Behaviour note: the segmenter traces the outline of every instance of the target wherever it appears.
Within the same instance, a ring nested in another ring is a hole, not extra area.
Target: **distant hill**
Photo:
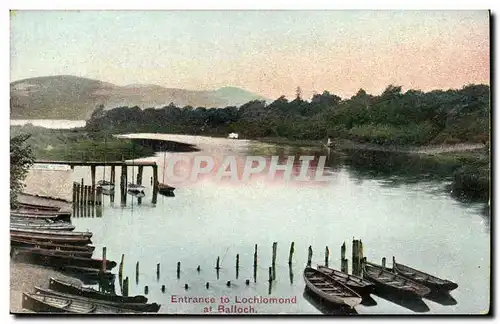
[[[17,81],[10,83],[10,98],[11,119],[87,119],[98,105],[103,104],[107,110],[119,106],[138,106],[142,108],[167,106],[171,102],[180,107],[188,105],[195,107],[220,108],[228,106],[239,106],[251,100],[266,100],[266,98],[239,88],[231,87],[226,87],[213,91],[196,91],[181,89],[167,88],[156,85],[135,84],[124,86],[120,86],[97,80],[67,75],[31,78]]]

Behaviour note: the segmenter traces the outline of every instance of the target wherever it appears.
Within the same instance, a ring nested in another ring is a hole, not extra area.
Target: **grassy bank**
[[[32,146],[36,159],[47,160],[90,161],[109,161],[125,159],[130,159],[154,155],[154,149],[140,144],[135,143],[128,139],[118,139],[109,134],[101,132],[88,132],[82,129],[58,130],[27,125],[23,126],[11,126],[11,136],[22,134],[30,134],[31,136],[26,143]]]

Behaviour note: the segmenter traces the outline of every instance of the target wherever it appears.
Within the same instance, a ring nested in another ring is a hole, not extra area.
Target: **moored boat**
[[[51,295],[47,295],[39,293],[23,293],[22,302],[22,306],[23,308],[37,312],[45,313],[65,313],[88,314],[97,314],[132,313],[142,313],[129,309],[119,308],[106,305],[92,303],[68,298],[64,298]]]
[[[11,220],[10,228],[13,229],[19,229],[24,230],[22,229],[35,230],[40,230],[61,231],[73,231],[75,228],[75,226],[68,223],[66,224],[44,224],[28,222],[12,222]]]
[[[132,183],[128,183],[127,188],[128,191],[133,192],[144,192],[145,188],[145,186],[137,184]]]
[[[53,231],[32,230],[22,229],[24,230],[16,229],[11,229],[10,234],[11,238],[29,239],[41,241],[45,241],[55,243],[59,243],[81,245],[92,243],[90,239],[93,233],[85,232]]]
[[[13,248],[13,256],[15,260],[20,260],[34,263],[42,265],[47,265],[55,267],[59,267],[70,266],[97,269],[101,269],[103,265],[103,260],[99,259],[94,259],[83,257],[65,255],[49,250],[41,250],[36,251],[33,249],[30,250]],[[106,269],[108,270],[113,269],[116,265],[115,261],[106,260]]]
[[[376,286],[376,290],[387,291],[400,294],[417,297],[422,297],[430,293],[432,291],[427,287],[390,271],[388,268],[365,261],[362,263],[363,271],[363,278],[373,282]]]
[[[426,273],[402,264],[396,263],[395,257],[393,255],[393,271],[397,274],[410,279],[416,282],[426,286],[434,292],[446,291],[450,291],[456,289],[459,285],[449,280],[442,279]]]
[[[74,295],[101,300],[124,303],[147,303],[148,300],[147,297],[139,295],[135,296],[125,296],[105,294],[92,288],[78,287],[69,283],[54,278],[50,278],[49,283],[49,288],[53,290]]]
[[[12,248],[12,251],[16,250],[20,250],[25,251],[31,253],[37,253],[48,254],[50,253],[57,256],[69,256],[83,258],[91,258],[94,252],[90,251],[68,250],[63,250],[45,249],[38,247],[26,247],[16,246],[18,247]]]
[[[56,211],[36,210],[31,209],[17,208],[19,209],[11,210],[11,214],[27,215],[48,216],[71,216],[71,212],[67,211]]]
[[[158,192],[163,195],[168,196],[172,196],[174,191],[177,188],[162,183],[158,183]]]
[[[99,180],[97,183],[98,186],[102,188],[103,192],[110,192],[114,191],[115,187],[115,185],[111,182],[104,180]]]
[[[346,286],[326,274],[310,267],[306,267],[303,274],[306,285],[309,289],[320,297],[328,301],[341,305],[346,305],[352,308],[361,303],[362,299],[360,295]]]
[[[20,213],[16,213],[11,211],[10,214],[11,218],[35,220],[46,221],[52,221],[61,220],[60,216],[56,215],[40,215],[32,214]],[[64,217],[63,217],[62,219],[68,219]]]
[[[84,297],[82,296],[64,293],[57,291],[43,288],[35,286],[35,291],[47,295],[51,295],[63,298],[70,298],[75,300],[79,300],[95,304],[109,305],[114,307],[130,309],[137,311],[146,312],[156,312],[160,309],[160,305],[156,303],[146,304],[148,303],[135,303],[119,302],[107,300],[102,300]]]
[[[11,246],[31,247],[40,248],[51,250],[72,251],[82,251],[92,252],[95,250],[95,246],[87,245],[82,246],[69,244],[59,244],[42,241],[33,239],[29,239],[17,238],[11,237]]]
[[[373,292],[376,286],[371,282],[360,277],[354,275],[350,275],[334,269],[324,266],[318,265],[317,268],[320,272],[330,276],[356,292],[361,295],[367,295]]]
[[[21,203],[16,204],[21,208],[28,209],[38,210],[53,211],[58,211],[62,208],[56,206],[42,205],[37,204]]]

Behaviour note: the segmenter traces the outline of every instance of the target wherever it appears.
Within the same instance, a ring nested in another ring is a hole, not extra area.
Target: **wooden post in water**
[[[121,255],[121,260],[119,266],[119,270],[118,274],[119,276],[119,280],[121,283],[122,279],[124,263],[124,254]]]
[[[308,254],[307,265],[309,267],[311,267],[311,262],[313,253],[312,246],[309,246],[308,250]]]
[[[73,182],[72,195],[72,202],[74,206],[76,203],[76,184],[77,183]]]
[[[143,170],[143,166],[141,165],[138,166],[137,183],[138,185],[142,185]]]
[[[106,272],[107,268],[107,260],[106,256],[107,252],[107,248],[105,247],[103,247],[102,250],[102,265],[101,272],[104,273]]]
[[[270,284],[273,280],[272,269],[272,267],[269,267],[269,278],[268,280]]]
[[[101,188],[100,186],[96,188],[96,205],[102,205],[102,186]]]
[[[256,282],[257,276],[257,244],[255,244],[254,257],[253,263],[254,277],[254,282]]]
[[[272,251],[272,277],[274,281],[276,278],[276,270],[275,265],[276,261],[277,247],[277,242],[273,242]]]
[[[329,249],[327,245],[325,248],[325,266],[328,267],[329,253]]]
[[[160,276],[160,263],[157,263],[156,273],[157,275],[157,280],[159,280]]]
[[[83,203],[85,206],[88,202],[87,200],[88,198],[88,189],[87,187],[89,186],[85,185],[84,184],[84,188],[83,192],[84,190],[83,199]]]
[[[346,246],[344,241],[341,247],[341,271],[345,273],[347,273],[347,267],[348,263],[346,257],[345,259],[346,250]]]
[[[84,180],[85,179],[81,178],[80,189],[80,203],[83,204],[84,204]]]
[[[123,296],[127,297],[128,296],[129,288],[129,279],[130,278],[126,277],[123,282]]]
[[[115,167],[113,164],[111,167],[110,178],[110,182],[113,184],[115,184]]]
[[[236,257],[236,279],[238,279],[239,273],[239,254],[237,254]]]
[[[152,203],[155,204],[157,203],[158,187],[158,167],[155,163],[155,165],[153,165],[153,188]]]
[[[359,240],[353,240],[352,249],[352,274],[359,276],[360,274],[360,267],[361,263],[360,254],[360,247]]]
[[[181,263],[179,262],[177,262],[177,277],[179,280],[180,276],[180,271]]]
[[[121,166],[121,180],[120,184],[121,192],[121,203],[122,205],[126,205],[127,189],[127,167],[125,163],[124,162]]]
[[[137,261],[136,264],[136,281],[138,284],[139,274],[139,261]]]
[[[292,264],[292,260],[294,252],[294,242],[292,242],[290,246],[289,256],[288,260],[288,264],[290,265]]]
[[[384,267],[385,269],[386,265],[386,257],[383,257],[382,260],[382,267]]]
[[[91,186],[94,187],[95,187],[96,183],[95,181],[96,179],[96,167],[95,165],[91,165]]]
[[[220,257],[218,256],[216,261],[216,265],[215,269],[219,270],[220,268]]]

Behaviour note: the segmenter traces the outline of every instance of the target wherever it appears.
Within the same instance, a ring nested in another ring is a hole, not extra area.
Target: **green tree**
[[[23,182],[27,174],[28,170],[34,161],[34,155],[31,146],[25,143],[31,135],[29,134],[22,134],[12,137],[10,140],[10,204],[12,209],[17,203],[17,195],[22,192],[24,186]]]

